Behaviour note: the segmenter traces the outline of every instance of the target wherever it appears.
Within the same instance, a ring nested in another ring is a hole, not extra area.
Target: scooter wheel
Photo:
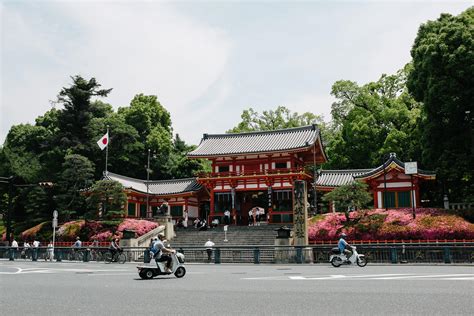
[[[145,277],[146,279],[150,279],[154,277],[154,274],[152,270],[150,269],[146,269],[144,272]]]
[[[141,279],[146,279],[147,278],[145,274],[144,270],[140,270],[139,275]]]
[[[337,267],[339,267],[343,263],[341,259],[337,257],[334,257],[331,261],[332,266]]]
[[[174,274],[177,278],[182,278],[186,273],[186,269],[183,267],[178,267]]]
[[[357,265],[360,267],[365,267],[367,265],[367,261],[365,257],[361,257],[357,258]]]

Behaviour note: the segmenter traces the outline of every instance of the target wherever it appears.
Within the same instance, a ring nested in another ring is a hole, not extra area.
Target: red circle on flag
[[[108,140],[107,138],[103,138],[102,141],[103,144],[106,145]]]

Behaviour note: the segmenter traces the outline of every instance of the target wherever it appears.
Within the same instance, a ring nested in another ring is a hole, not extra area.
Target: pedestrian
[[[48,245],[47,246],[47,251],[46,262],[49,258],[50,261],[53,261],[54,255],[54,249],[52,241],[49,241]]]
[[[18,244],[18,243],[13,237],[13,240],[10,247],[10,256],[9,260],[12,261],[14,261],[17,252],[19,247]]]
[[[38,255],[38,251],[40,243],[40,242],[36,240],[36,237],[33,242],[33,250],[32,261],[37,261]]]
[[[206,242],[204,246],[206,249],[207,254],[208,258],[208,262],[211,262],[212,256],[213,248],[215,244],[216,243],[212,242],[210,238],[209,238],[207,242]]]
[[[252,216],[253,222],[253,226],[256,226],[257,224],[256,220],[257,216],[257,207],[254,207],[252,210]]]
[[[254,209],[250,209],[248,213],[248,226],[251,226],[252,224],[253,212],[252,210]]]
[[[25,240],[23,244],[23,249],[22,254],[24,259],[28,259],[30,255],[31,247],[31,246],[28,241]]]
[[[183,227],[186,229],[188,226],[188,211],[186,208],[183,213]]]
[[[224,212],[224,219],[225,225],[229,225],[230,223],[230,212],[227,208]]]

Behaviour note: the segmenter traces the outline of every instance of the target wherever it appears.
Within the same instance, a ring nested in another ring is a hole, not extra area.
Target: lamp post
[[[147,177],[146,188],[147,192],[146,199],[146,217],[152,217],[150,216],[149,207],[149,183],[150,165],[150,155],[151,151],[152,150],[148,149],[147,167],[146,169],[147,173]]]
[[[387,200],[387,189],[386,172],[386,155],[383,155],[382,160],[383,158],[383,164],[384,182],[384,189],[383,200],[384,206],[386,211],[388,211]]]

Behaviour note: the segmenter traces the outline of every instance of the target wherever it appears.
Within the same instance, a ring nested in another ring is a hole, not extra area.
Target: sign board
[[[409,175],[412,174],[417,174],[417,162],[405,162],[405,174]]]
[[[224,232],[226,232],[228,229],[228,225],[226,225],[222,228],[224,228]]]
[[[297,180],[294,182],[293,201],[293,218],[294,240],[294,246],[306,245],[308,244],[307,223],[307,193],[306,182],[301,180]]]
[[[54,218],[52,222],[53,229],[54,228],[56,228],[58,224],[58,222],[57,218]]]
[[[53,213],[53,217],[55,220],[56,218],[57,220],[58,214],[57,210],[54,210]]]

